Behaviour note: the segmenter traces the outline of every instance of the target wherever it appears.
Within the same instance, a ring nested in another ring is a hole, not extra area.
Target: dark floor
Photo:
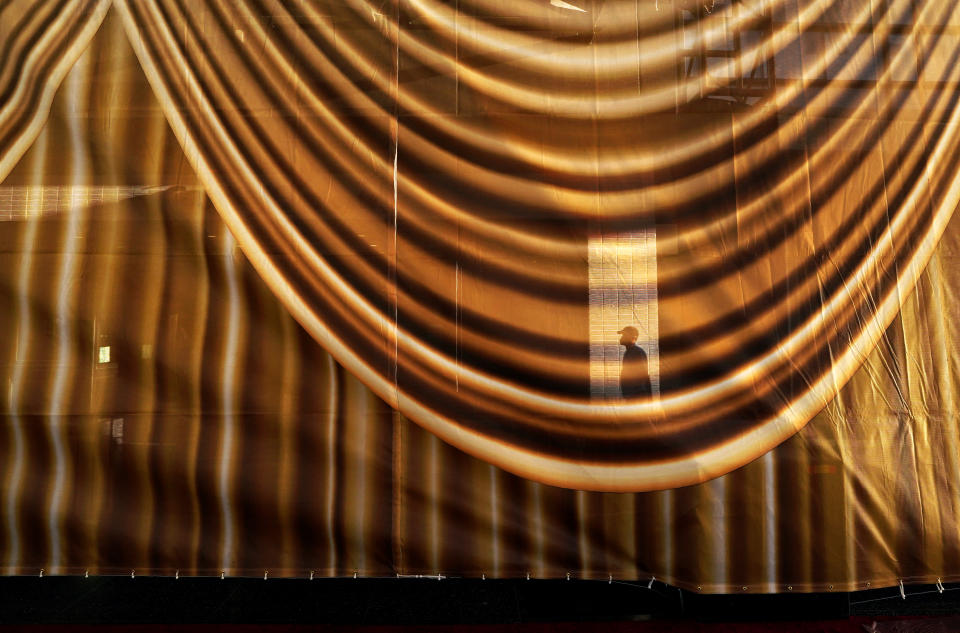
[[[103,630],[103,624],[123,625],[125,631],[155,632],[181,629],[180,624],[244,624],[242,631],[301,631],[324,625],[324,630],[424,630],[515,631],[580,631],[600,627],[605,631],[799,631],[960,631],[960,620],[943,618],[960,613],[960,585],[947,586],[943,594],[933,586],[907,586],[904,600],[898,587],[853,593],[766,595],[701,595],[662,585],[553,580],[377,579],[320,579],[316,580],[264,579],[81,577],[7,578],[0,578],[0,624],[42,631],[63,630],[66,624],[91,626],[73,630]],[[924,616],[913,629],[901,618]]]

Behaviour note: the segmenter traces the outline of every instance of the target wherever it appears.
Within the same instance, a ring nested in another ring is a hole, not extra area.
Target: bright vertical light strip
[[[654,396],[658,396],[660,391],[659,366],[656,242],[656,234],[653,228],[630,232],[590,236],[588,248],[590,393],[593,400],[617,400],[620,396],[619,380],[622,351],[617,332],[629,324],[638,328],[640,336],[637,342],[647,354],[649,375]]]
[[[392,240],[390,247],[392,258],[390,273],[392,314],[393,320],[393,329],[391,334],[393,345],[393,383],[394,388],[393,401],[398,407],[400,402],[399,381],[399,327],[398,294],[397,284],[399,207],[398,203],[399,141],[400,130],[399,123],[399,106],[400,84],[399,76],[400,66],[400,1],[396,5],[396,35],[394,53],[393,101],[394,113],[392,125],[393,141],[393,156],[392,173],[393,195]]]
[[[325,491],[327,532],[328,564],[329,574],[334,575],[337,566],[335,529],[336,494],[337,444],[337,426],[339,403],[339,387],[337,375],[337,366],[332,356],[326,355],[327,363],[329,406],[325,427],[328,433],[326,440],[326,474]]]
[[[29,360],[29,346],[31,334],[30,279],[37,233],[39,213],[34,211],[43,207],[42,190],[29,192],[24,195],[26,219],[16,287],[18,321],[17,342],[16,346],[17,354],[9,387],[8,406],[12,428],[12,464],[8,484],[6,511],[8,541],[7,574],[15,574],[20,561],[20,533],[18,523],[18,508],[24,470],[25,442],[23,424],[20,416],[21,402],[21,391],[25,368]],[[34,147],[36,158],[31,170],[32,174],[42,174],[49,137],[48,133],[41,133]]]
[[[764,574],[768,581],[768,591],[776,592],[777,566],[777,557],[778,551],[776,523],[778,505],[776,495],[775,464],[772,450],[762,457],[762,461],[764,473],[764,506],[766,510],[765,515],[765,560],[766,566]]]
[[[88,192],[81,189],[70,191],[68,221],[63,243],[61,264],[57,283],[56,332],[57,361],[55,367],[53,386],[47,420],[48,431],[53,450],[53,463],[54,481],[48,508],[48,530],[51,572],[57,574],[62,563],[62,533],[61,517],[66,488],[67,456],[63,433],[63,418],[70,413],[66,410],[69,381],[74,363],[70,335],[74,316],[71,311],[74,287],[73,279],[76,272],[78,240],[86,218],[85,206],[88,202]],[[78,61],[65,83],[65,93],[71,114],[68,119],[71,159],[71,177],[74,185],[85,185],[88,168],[84,143],[84,131],[79,120],[80,113],[84,111],[88,89],[89,57],[84,54]]]
[[[236,364],[238,355],[240,319],[239,290],[235,258],[235,239],[228,230],[223,230],[224,262],[227,284],[228,321],[226,335],[226,348],[224,353],[222,387],[223,421],[219,467],[219,496],[222,526],[222,534],[221,569],[226,572],[230,570],[233,562],[234,536],[234,513],[232,508],[230,478],[235,436],[235,402]]]

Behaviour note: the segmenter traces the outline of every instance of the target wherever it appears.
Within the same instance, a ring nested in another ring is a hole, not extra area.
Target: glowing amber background
[[[769,1],[444,2],[62,1],[0,4],[0,222],[3,343],[2,545],[7,573],[129,570],[336,575],[451,572],[499,575],[656,576],[680,585],[777,591],[949,577],[958,570],[955,309],[957,91],[960,15],[949,3]],[[623,399],[616,394],[617,328],[641,324],[655,388],[651,398]]]

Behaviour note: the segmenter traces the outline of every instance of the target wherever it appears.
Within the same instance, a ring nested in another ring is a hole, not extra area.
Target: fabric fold
[[[0,182],[2,182],[34,141],[44,125],[54,96],[62,80],[93,38],[110,7],[110,0],[62,0],[51,2],[38,2],[34,0],[14,0],[0,4],[0,115]]]
[[[765,8],[733,2],[710,14],[675,7],[676,23],[625,2],[590,3],[581,16],[552,7],[503,23],[493,3],[468,3],[457,11],[435,0],[382,7],[362,0],[304,5],[273,0],[117,2],[126,31],[171,125],[220,213],[259,273],[300,323],[346,367],[394,408],[457,447],[527,478],[578,489],[636,491],[684,486],[721,475],[758,457],[795,433],[831,400],[868,355],[916,282],[959,200],[952,165],[958,151],[956,92],[898,83],[894,70],[909,53],[901,46],[876,64],[877,49],[927,24],[950,24],[957,8],[927,4],[918,16],[896,3],[877,13],[865,0],[848,6],[850,29],[835,31],[826,46],[808,46],[824,4],[801,1],[792,15],[777,1]],[[618,329],[639,324],[657,389],[650,396],[622,399],[616,392]],[[957,82],[957,63],[927,69],[927,60],[958,55],[943,29],[923,29],[928,52],[918,70],[939,86]],[[641,242],[652,235],[650,251],[629,268],[617,246],[591,261],[591,245]],[[739,48],[718,65],[704,66],[707,54],[732,27]],[[774,72],[800,46],[802,71],[780,78]],[[590,387],[600,374],[614,376],[609,393]],[[621,308],[590,311],[591,295]],[[699,73],[676,62],[699,56]]]

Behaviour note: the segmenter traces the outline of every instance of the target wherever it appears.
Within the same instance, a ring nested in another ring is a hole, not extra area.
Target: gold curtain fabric
[[[655,3],[602,4],[571,9],[459,3],[451,55],[424,50],[444,46],[444,8],[419,2],[401,5],[400,20],[346,3],[317,12],[264,4],[194,5],[195,16],[178,3],[118,3],[66,80],[50,67],[5,83],[59,96],[50,116],[20,104],[4,129],[0,194],[0,310],[4,437],[0,450],[0,551],[4,572],[325,575],[417,574],[658,579],[701,591],[848,590],[913,581],[960,579],[956,326],[960,225],[953,221],[957,34],[950,6],[835,4],[830,11],[790,4],[740,5],[693,8],[678,44],[669,28],[679,4]],[[592,247],[599,238],[655,234],[658,373],[652,401],[628,402],[591,393]],[[775,58],[782,79],[726,96],[713,79],[666,63],[736,15],[778,25],[752,52]],[[104,4],[90,5],[90,30],[71,35],[81,51],[103,18]],[[668,488],[739,467],[699,485],[633,494],[586,490]],[[19,64],[5,55],[0,72],[12,78]],[[11,14],[41,16],[46,3]],[[500,41],[502,59],[481,46]]]
[[[936,87],[956,82],[955,43],[942,29],[958,20],[958,9],[946,3],[788,2],[723,2],[680,28],[675,19],[692,11],[681,2],[594,1],[572,9],[548,4],[421,0],[397,3],[163,2],[116,3],[149,81],[208,194],[255,267],[299,322],[347,368],[392,406],[451,444],[520,475],[557,485],[596,490],[661,489],[701,482],[752,461],[794,433],[829,402],[873,348],[913,287],[957,203],[955,97]],[[652,226],[655,232],[659,381],[656,397],[599,400],[590,392],[590,244]],[[774,65],[779,55],[781,72],[767,98],[748,104],[712,98],[746,63]],[[714,61],[697,77],[677,65],[688,49],[707,55]],[[808,44],[808,24],[842,23],[815,47]],[[730,32],[746,33],[725,58],[711,54]],[[904,65],[927,81],[904,86],[896,76]],[[790,73],[791,51],[802,57]]]
[[[33,0],[5,0],[0,5],[0,112],[0,181],[17,162],[33,141],[44,123],[56,90],[63,77],[87,46],[99,27],[110,5],[107,0],[66,0],[58,2],[37,2]]]

